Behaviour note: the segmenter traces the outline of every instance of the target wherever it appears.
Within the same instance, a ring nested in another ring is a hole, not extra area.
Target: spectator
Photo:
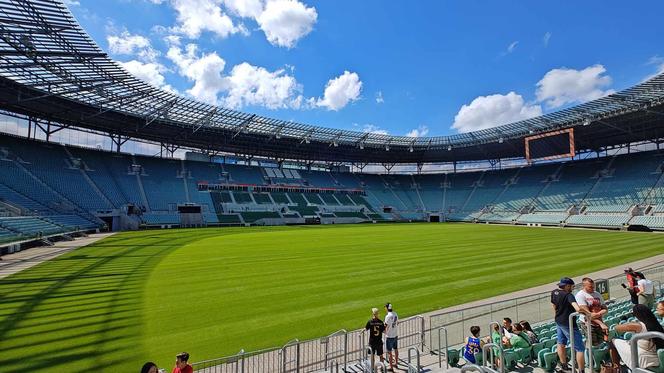
[[[464,358],[467,362],[472,364],[476,364],[475,353],[481,352],[484,342],[479,339],[480,331],[480,326],[471,326],[470,329],[471,336],[468,337],[466,343],[464,347]]]
[[[601,294],[595,291],[595,286],[594,281],[590,278],[587,277],[582,280],[583,288],[576,294],[575,299],[579,306],[590,314],[591,323],[592,345],[598,345],[604,341],[608,341],[609,327],[603,322],[602,318],[608,311]],[[582,322],[581,327],[582,333],[587,334],[586,319],[583,315],[578,319]]]
[[[513,326],[512,336],[510,339],[510,345],[514,348],[528,348],[531,344],[527,335],[524,331],[523,327],[518,323]]]
[[[651,280],[647,280],[641,272],[635,276],[638,280],[637,283],[636,292],[638,299],[638,304],[642,304],[647,306],[648,308],[652,308],[654,305],[654,286]]]
[[[398,352],[398,317],[397,313],[393,311],[393,307],[391,303],[388,303],[384,306],[387,312],[385,320],[386,348],[391,371],[398,366],[399,361]]]
[[[660,318],[664,318],[664,301],[661,301],[657,303],[656,309],[656,313]]]
[[[141,370],[141,373],[158,373],[158,368],[156,364],[152,362],[146,362],[143,366]]]
[[[503,332],[505,337],[509,339],[513,335],[511,335],[513,327],[511,318],[507,317],[506,316],[503,320]]]
[[[176,355],[176,364],[172,371],[172,373],[193,373],[193,369],[191,365],[187,364],[190,356],[187,352],[183,352]]]
[[[626,276],[627,284],[621,285],[628,290],[632,304],[638,304],[638,297],[636,293],[637,284],[636,273],[631,267],[624,270]]]
[[[372,317],[366,324],[365,329],[369,331],[369,344],[371,351],[371,368],[373,372],[375,369],[375,355],[378,355],[382,364],[384,362],[383,351],[383,342],[382,337],[385,330],[385,325],[382,320],[379,319],[378,310],[377,308],[372,308]]]
[[[637,318],[637,322],[616,325],[616,331],[620,333],[630,332],[635,333],[642,333],[648,331],[659,332],[664,333],[664,328],[660,325],[655,316],[647,306],[639,304],[633,307],[633,315]],[[658,339],[638,340],[638,364],[640,368],[649,368],[659,366],[659,359],[656,350],[664,348],[664,340]],[[613,339],[610,348],[612,362],[614,366],[618,366],[621,359],[629,368],[631,364],[631,351],[629,342],[621,339]]]
[[[528,321],[522,320],[524,321],[520,321],[521,326],[522,326],[524,331],[528,337],[531,344],[538,343],[539,339],[537,335],[532,328]]]
[[[571,370],[567,362],[566,347],[571,338],[573,338],[577,364],[580,368],[585,366],[584,349],[585,351],[581,334],[576,324],[576,320],[573,320],[573,335],[570,334],[569,316],[574,312],[586,313],[587,312],[580,308],[571,292],[574,285],[574,281],[567,277],[563,277],[558,284],[558,289],[551,291],[551,301],[554,312],[557,331],[557,351],[559,358],[560,367],[562,372],[568,372]]]

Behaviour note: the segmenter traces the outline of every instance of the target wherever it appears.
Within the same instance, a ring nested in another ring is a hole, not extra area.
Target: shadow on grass
[[[193,234],[186,231],[166,231],[150,235],[132,234],[112,236],[98,243],[78,250],[9,277],[0,280],[0,365],[5,372],[65,371],[70,372],[105,371],[136,371],[146,357],[143,352],[143,304],[144,286],[154,268],[164,257],[184,245],[194,241],[223,234],[220,230],[201,230]]]

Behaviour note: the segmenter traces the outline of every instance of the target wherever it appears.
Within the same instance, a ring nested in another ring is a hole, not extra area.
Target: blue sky
[[[664,3],[652,1],[637,6],[623,1],[543,2],[485,1],[209,0],[68,0],[69,8],[98,44],[133,73],[154,84],[201,100],[271,117],[336,128],[384,132],[395,135],[445,135],[489,127],[545,113],[604,95],[640,82],[664,68],[664,25],[658,15],[664,14]]]

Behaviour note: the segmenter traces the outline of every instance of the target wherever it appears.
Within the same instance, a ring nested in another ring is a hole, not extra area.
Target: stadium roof
[[[372,163],[416,163],[508,158],[524,156],[523,136],[576,126],[577,149],[597,149],[605,146],[664,137],[664,73],[626,90],[587,103],[534,118],[474,132],[445,136],[412,138],[334,129],[259,116],[202,103],[152,86],[132,76],[103,52],[81,27],[60,0],[0,0],[0,107],[6,110],[60,123],[120,135],[195,148],[286,159]]]

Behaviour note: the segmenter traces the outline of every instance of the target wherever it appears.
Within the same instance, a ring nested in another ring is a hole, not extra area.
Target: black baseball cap
[[[386,309],[391,311],[392,309],[392,304],[388,302],[388,303],[385,304],[385,307]]]

